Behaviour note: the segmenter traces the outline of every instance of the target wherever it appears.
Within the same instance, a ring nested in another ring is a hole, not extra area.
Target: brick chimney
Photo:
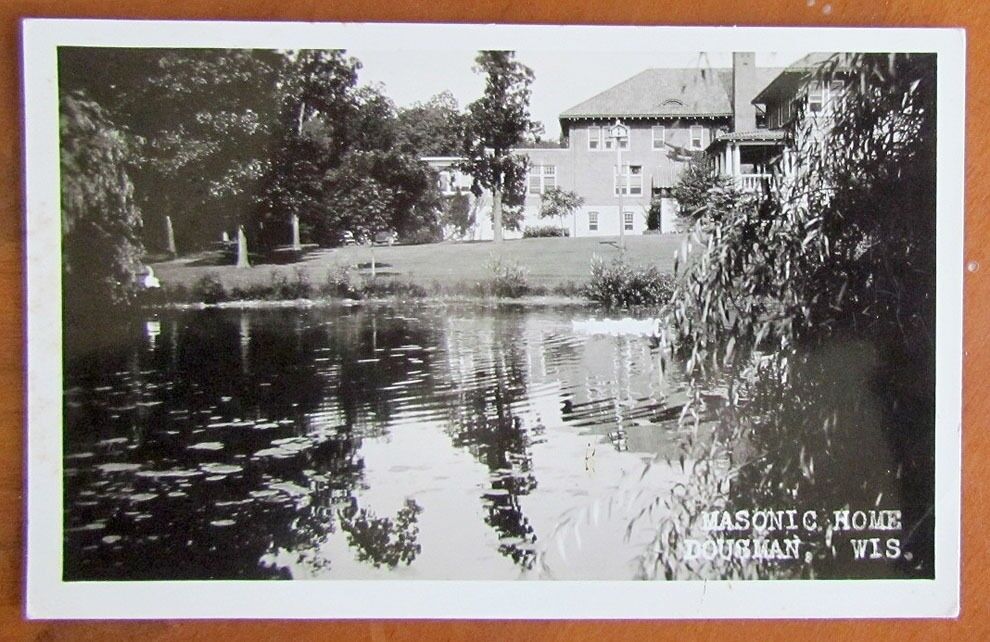
[[[756,129],[756,108],[751,102],[761,88],[757,86],[755,63],[755,54],[751,52],[733,52],[733,61],[732,92],[733,114],[733,132],[752,131]]]

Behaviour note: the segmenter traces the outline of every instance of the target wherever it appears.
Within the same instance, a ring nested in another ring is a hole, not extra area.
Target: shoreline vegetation
[[[602,306],[606,308],[657,307],[667,302],[673,290],[673,257],[684,237],[634,239],[621,251],[613,239],[548,239],[507,241],[496,255],[490,243],[461,243],[367,248],[354,246],[317,251],[292,265],[260,263],[246,269],[223,263],[221,255],[206,252],[170,261],[149,263],[161,287],[143,292],[142,307],[179,309],[343,306],[367,302],[416,300],[449,303],[511,303],[536,306],[561,305]]]
[[[302,309],[315,308],[345,308],[366,305],[374,305],[407,301],[412,299],[393,296],[382,296],[371,298],[357,299],[324,297],[270,300],[262,299],[249,299],[222,301],[213,303],[197,302],[180,303],[176,302],[167,302],[147,304],[144,309],[164,309],[182,311],[215,309],[222,310],[273,309],[296,308]],[[594,302],[583,297],[556,295],[526,295],[511,299],[497,297],[465,296],[434,296],[429,295],[414,299],[418,302],[437,305],[458,304],[537,307],[597,307]]]

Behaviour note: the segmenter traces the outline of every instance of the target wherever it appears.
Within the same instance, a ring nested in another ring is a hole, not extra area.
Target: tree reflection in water
[[[422,562],[428,504],[412,493],[397,513],[384,514],[374,502],[390,484],[406,483],[400,473],[382,482],[375,474],[390,474],[394,456],[406,463],[424,454],[387,445],[406,428],[431,430],[447,448],[425,457],[441,479],[445,466],[460,466],[460,453],[469,452],[481,471],[464,471],[449,486],[477,484],[476,472],[484,474],[483,486],[462,510],[463,520],[477,519],[469,506],[481,502],[484,522],[496,534],[498,554],[520,569],[533,569],[538,551],[536,528],[524,509],[537,490],[532,448],[547,438],[539,408],[558,413],[563,396],[584,404],[586,360],[606,362],[561,328],[559,316],[535,317],[521,310],[436,309],[410,310],[365,305],[357,309],[163,313],[147,335],[143,325],[100,353],[67,359],[65,406],[65,579],[177,579],[290,577],[300,572],[322,577],[355,573],[352,561],[383,570]],[[537,401],[530,376],[565,383]],[[374,452],[386,458],[369,470],[364,458]],[[339,560],[340,542],[350,549],[353,560]],[[455,515],[445,529],[463,528]]]
[[[394,519],[376,517],[375,513],[365,508],[358,508],[356,501],[352,501],[350,505],[339,513],[341,527],[348,536],[348,542],[356,550],[359,561],[367,561],[377,568],[384,566],[394,568],[402,563],[410,565],[422,549],[418,541],[418,516],[422,509],[414,500],[408,498]]]
[[[513,413],[513,405],[526,399],[527,390],[523,347],[517,342],[519,329],[513,325],[513,317],[496,322],[491,343],[478,368],[458,382],[459,395],[449,429],[455,446],[465,448],[489,470],[490,488],[482,495],[488,513],[485,520],[499,535],[498,551],[524,569],[532,568],[536,559],[536,533],[520,507],[519,497],[526,495],[536,488],[537,482],[532,472],[532,459],[529,450],[531,439],[521,417]],[[447,346],[450,352],[457,352],[457,344]]]

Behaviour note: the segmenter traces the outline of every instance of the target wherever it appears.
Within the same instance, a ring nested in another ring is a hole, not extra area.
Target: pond
[[[129,325],[123,339],[65,360],[64,579],[633,579],[654,535],[651,507],[679,477],[677,417],[685,395],[679,376],[644,332],[650,321],[613,324],[580,307],[481,306],[417,303],[298,309],[165,311]]]

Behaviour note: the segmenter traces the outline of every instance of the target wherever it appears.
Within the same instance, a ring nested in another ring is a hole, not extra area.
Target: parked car
[[[373,241],[374,245],[387,245],[389,246],[394,245],[397,239],[397,234],[393,231],[389,230],[387,231],[381,231],[374,234]]]

